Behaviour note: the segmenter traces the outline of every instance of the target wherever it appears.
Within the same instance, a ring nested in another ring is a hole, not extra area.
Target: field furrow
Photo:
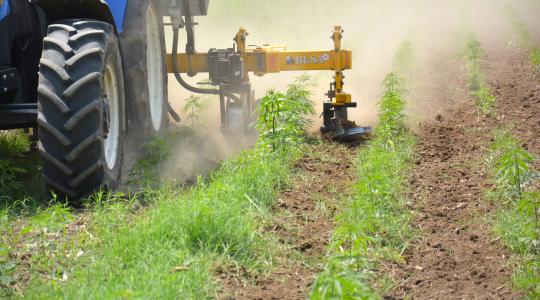
[[[284,249],[284,256],[279,258],[277,266],[266,276],[260,279],[244,277],[240,272],[222,276],[224,287],[223,299],[306,299],[310,291],[316,275],[325,264],[327,249],[334,227],[334,219],[336,212],[350,194],[352,186],[356,177],[354,163],[356,148],[352,146],[348,147],[318,141],[316,145],[309,147],[309,151],[295,163],[296,171],[289,188],[279,195],[277,203],[272,210],[274,215],[273,222],[265,226],[266,233],[276,235],[277,239]]]

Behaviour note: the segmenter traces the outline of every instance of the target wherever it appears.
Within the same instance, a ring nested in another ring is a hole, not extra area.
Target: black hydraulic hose
[[[176,78],[180,85],[186,89],[194,93],[202,94],[223,95],[238,102],[242,99],[231,93],[225,93],[218,89],[212,89],[198,88],[187,83],[182,77],[178,69],[177,58],[178,51],[179,33],[179,29],[173,26],[173,44],[172,55],[173,71]],[[187,36],[186,52],[190,56],[195,53],[195,43],[194,32],[193,28],[194,24],[193,22],[189,0],[183,0],[183,6],[185,14],[185,24]],[[191,66],[191,60],[190,62],[190,68]]]
[[[177,58],[178,50],[178,46],[179,32],[178,28],[173,28],[173,35],[172,56],[173,72],[179,84],[186,89],[194,93],[203,94],[212,94],[217,95],[221,94],[220,90],[216,89],[210,89],[198,88],[191,85],[186,82],[182,77],[178,69]]]
[[[195,54],[195,46],[194,27],[193,18],[191,14],[190,0],[183,0],[183,9],[185,13],[185,25],[187,37],[186,52],[189,56]]]

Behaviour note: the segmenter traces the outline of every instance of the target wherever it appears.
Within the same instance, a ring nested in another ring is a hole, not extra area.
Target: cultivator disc
[[[368,139],[369,136],[372,131],[372,127],[355,127],[357,128],[345,129],[340,133],[336,133],[333,137],[333,140],[343,143],[351,143],[359,141]]]
[[[321,131],[326,138],[335,141],[343,143],[352,143],[368,139],[372,131],[372,127],[363,127],[359,126],[354,122],[348,119],[347,107],[339,107],[337,108],[330,103],[324,103],[323,119],[324,124],[321,128]]]

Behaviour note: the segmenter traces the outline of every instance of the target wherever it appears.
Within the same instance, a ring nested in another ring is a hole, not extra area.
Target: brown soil
[[[324,143],[313,147],[311,153],[307,153],[296,165],[299,172],[294,178],[290,189],[283,192],[279,197],[278,204],[274,209],[274,215],[284,217],[277,217],[274,225],[267,231],[277,235],[279,241],[288,249],[288,257],[284,257],[271,274],[262,279],[232,277],[224,274],[221,279],[225,292],[220,298],[225,299],[306,299],[310,291],[310,286],[326,261],[325,255],[327,245],[330,240],[334,225],[334,215],[339,197],[349,194],[349,190],[355,179],[354,160],[356,149],[332,144]]]
[[[540,70],[535,70],[529,62],[528,53],[521,53],[517,50],[513,49],[508,49],[501,53],[497,53],[490,62],[487,71],[497,98],[496,104],[499,117],[499,123],[510,124],[515,127],[514,131],[517,135],[524,143],[524,147],[530,152],[540,157]]]
[[[486,219],[497,207],[484,199],[484,190],[489,187],[488,177],[484,162],[485,148],[489,143],[494,129],[504,124],[511,123],[515,125],[517,133],[525,142],[528,149],[534,153],[539,154],[540,112],[540,85],[523,56],[508,54],[516,49],[497,52],[487,63],[487,73],[498,98],[497,107],[499,117],[495,119],[478,115],[470,99],[452,111],[439,116],[433,121],[419,127],[418,161],[410,182],[413,207],[418,210],[415,226],[422,231],[423,236],[405,252],[406,264],[389,266],[384,268],[394,276],[400,284],[386,297],[390,299],[396,298],[431,299],[518,298],[519,294],[511,289],[511,269],[508,263],[508,252],[486,224]]]

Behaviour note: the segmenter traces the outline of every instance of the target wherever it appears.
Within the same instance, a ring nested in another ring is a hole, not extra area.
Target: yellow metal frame
[[[351,58],[353,54],[349,51],[341,51],[337,54],[332,51],[283,51],[265,47],[266,48],[248,49],[243,56],[245,64],[245,71],[254,73],[255,75],[260,76],[270,73],[275,73],[287,71],[304,71],[327,70],[334,70],[338,63],[342,69],[352,69],[352,63]],[[208,57],[207,53],[196,54],[191,56],[191,71],[189,68],[189,54],[182,53],[177,56],[178,69],[180,73],[188,73],[189,71],[197,73],[204,73],[209,72]],[[168,69],[172,74],[172,55],[168,54],[167,61]]]
[[[233,39],[236,43],[237,51],[242,57],[244,62],[244,72],[245,76],[244,81],[249,82],[249,72],[253,73],[258,76],[262,76],[269,73],[274,73],[290,71],[304,71],[331,70],[335,72],[335,82],[332,84],[335,89],[335,98],[332,99],[332,103],[336,106],[341,106],[351,103],[351,95],[343,92],[343,70],[352,69],[352,52],[348,50],[341,50],[342,30],[341,26],[335,26],[332,37],[334,44],[334,50],[326,51],[287,51],[284,46],[247,47],[246,42],[248,32],[243,28],[240,29]],[[182,53],[177,55],[177,66],[180,73],[204,73],[209,72],[208,57],[207,53],[199,53],[192,55]],[[169,73],[173,73],[172,54],[167,54],[167,67]]]

